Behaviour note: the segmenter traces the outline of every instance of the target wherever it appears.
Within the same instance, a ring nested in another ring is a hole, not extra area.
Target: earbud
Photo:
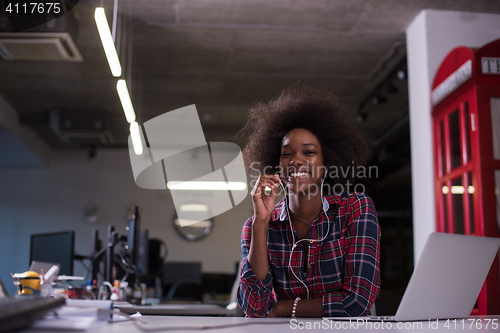
[[[271,188],[268,186],[266,186],[264,190],[264,194],[265,196],[269,196],[271,193]]]

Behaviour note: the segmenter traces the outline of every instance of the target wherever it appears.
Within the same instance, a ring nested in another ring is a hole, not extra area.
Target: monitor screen
[[[30,259],[30,263],[33,261],[40,261],[60,264],[60,275],[73,275],[74,243],[74,231],[65,231],[61,232],[40,234],[35,234],[31,235]]]
[[[139,215],[138,208],[137,205],[134,210],[134,215],[129,221],[127,229],[128,233],[127,238],[127,248],[129,252],[131,264],[137,267],[139,257],[139,253],[140,231],[140,219]]]
[[[149,231],[146,229],[140,232],[139,247],[138,251],[137,270],[136,274],[139,276],[149,275],[149,262],[150,258],[149,239]]]

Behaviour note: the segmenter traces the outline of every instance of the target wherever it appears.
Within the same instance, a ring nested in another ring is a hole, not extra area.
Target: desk
[[[147,305],[115,304],[114,308],[128,314],[132,314],[139,312],[143,315],[171,315],[206,316],[236,316],[238,313],[236,309],[232,310],[229,310],[222,306],[214,304],[169,304]]]
[[[396,323],[392,323],[391,329],[387,326],[383,329],[377,326],[372,322],[373,326],[352,324],[338,321],[329,323],[319,318],[300,318],[292,324],[289,318],[254,318],[232,317],[201,317],[157,316],[143,316],[142,318],[147,321],[146,325],[141,325],[130,322],[108,323],[92,328],[86,332],[99,333],[132,333],[155,332],[166,332],[199,333],[202,328],[202,332],[250,333],[259,332],[287,333],[300,331],[305,332],[323,332],[342,331],[365,333],[372,333],[384,331],[389,332],[420,332],[424,333],[449,332],[488,333],[498,332],[500,327],[500,316],[493,316],[471,317],[475,323],[479,323],[479,318],[483,324],[481,329],[473,325],[469,328],[470,323],[464,328],[445,328],[446,321],[439,320],[436,327],[429,327],[429,321],[413,322],[402,322],[402,327],[398,328]],[[23,333],[29,333],[40,332],[47,333],[47,331],[24,330]],[[489,327],[485,328],[486,319],[491,320]],[[335,329],[335,322],[345,327]],[[491,326],[492,322],[498,323],[499,327],[495,328]],[[189,325],[193,329],[185,329]]]

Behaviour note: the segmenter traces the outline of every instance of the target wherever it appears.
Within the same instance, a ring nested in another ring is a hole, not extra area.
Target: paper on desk
[[[134,324],[144,332],[163,332],[177,330],[199,330],[225,328],[243,326],[262,324],[270,325],[271,324],[280,324],[289,323],[290,318],[260,318],[256,320],[256,318],[230,317],[198,317],[190,318],[188,323],[183,317],[170,317],[155,316],[147,318],[147,323],[139,322],[134,322]]]
[[[99,309],[109,310],[113,310],[113,302],[109,300],[86,300],[68,299],[65,306],[58,310],[58,314],[61,316],[67,315],[68,316],[90,316],[97,317],[98,320],[111,320],[113,317],[113,315],[107,312],[99,311]]]
[[[94,327],[98,325],[106,324],[108,321],[102,321],[98,320],[94,317],[76,316],[49,316],[41,320],[36,321],[30,326],[33,328],[51,330],[60,330],[83,331],[90,329],[88,328]]]
[[[99,308],[110,310],[112,307],[112,301],[101,301],[67,300],[67,305],[62,307],[56,311],[58,315],[51,315],[46,317],[42,320],[36,321],[31,327],[36,328],[50,330],[59,330],[82,331],[87,330],[96,326],[107,323],[111,318],[109,313],[99,311]],[[112,319],[118,321],[128,318],[118,315],[114,315]]]

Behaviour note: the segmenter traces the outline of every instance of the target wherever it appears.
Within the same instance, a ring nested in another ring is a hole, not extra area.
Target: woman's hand
[[[258,179],[254,187],[251,191],[254,210],[254,218],[252,228],[251,240],[248,258],[248,262],[258,280],[264,280],[267,274],[269,269],[267,253],[267,237],[269,222],[270,218],[275,206],[276,198],[279,187],[279,175],[261,175]],[[265,196],[265,187],[267,186],[272,189],[269,196]]]
[[[274,305],[271,311],[268,315],[267,317],[287,317],[291,316],[291,312],[293,303],[294,302],[289,300],[286,300],[282,301],[277,301]]]
[[[279,189],[280,184],[280,180],[279,175],[260,175],[251,193],[252,197],[254,212],[254,222],[263,223],[269,222],[270,218],[275,206],[277,194]],[[265,189],[267,185],[270,189],[271,187],[271,192],[269,196],[265,196]]]
[[[322,301],[322,297],[308,300],[301,300],[297,303],[296,314],[297,317],[322,317],[327,316],[323,309]],[[278,301],[274,304],[273,308],[267,317],[290,317],[291,315],[294,300],[281,300],[283,301]]]

